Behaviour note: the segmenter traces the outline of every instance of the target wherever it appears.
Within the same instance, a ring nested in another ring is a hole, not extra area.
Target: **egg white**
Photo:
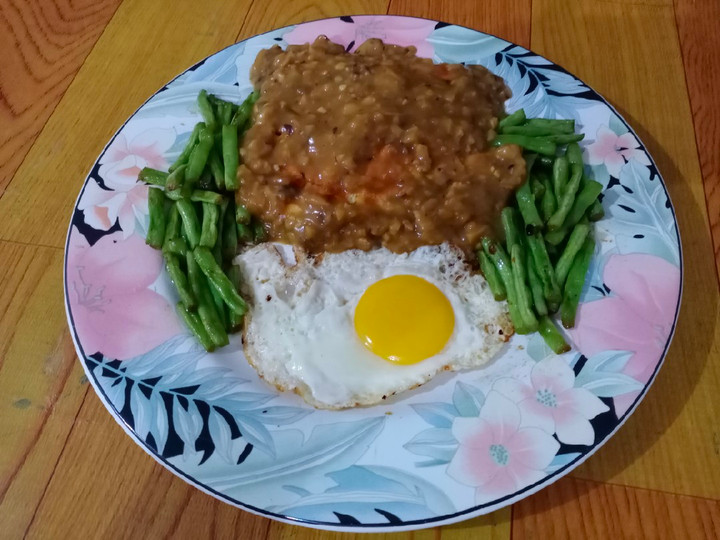
[[[336,409],[378,403],[390,396],[423,384],[440,371],[474,368],[489,362],[513,332],[504,304],[495,301],[483,277],[473,272],[464,261],[462,252],[449,244],[422,247],[408,254],[396,254],[384,249],[368,251],[352,250],[308,258],[302,251],[279,244],[265,243],[247,250],[236,259],[244,277],[243,292],[252,304],[245,326],[245,354],[261,377],[281,390],[294,390],[314,407]],[[416,364],[401,365],[388,362],[367,349],[356,334],[353,321],[355,306],[366,289],[378,280],[398,274],[408,274],[422,277],[439,288],[449,300],[455,314],[455,325],[452,335],[441,352]]]

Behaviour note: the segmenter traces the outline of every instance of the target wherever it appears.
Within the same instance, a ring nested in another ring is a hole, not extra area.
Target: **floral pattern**
[[[590,356],[609,349],[634,351],[622,372],[643,383],[648,382],[657,365],[657,358],[661,357],[669,334],[673,325],[677,294],[667,287],[667,283],[679,283],[680,273],[677,267],[656,256],[644,254],[611,255],[604,267],[603,280],[611,292],[601,299],[583,304],[579,307],[577,327],[570,332],[573,341],[583,354]],[[615,398],[615,407],[619,414],[624,413],[637,397],[638,392],[630,392]]]
[[[682,276],[678,228],[664,184],[641,142],[609,105],[590,88],[555,64],[522,48],[474,30],[423,19],[379,16],[355,16],[317,21],[275,30],[229,47],[192,67],[152,97],[120,130],[92,168],[75,210],[66,248],[65,289],[68,314],[79,356],[93,385],[112,414],[146,451],[193,483],[231,503],[277,518],[342,530],[393,530],[438,524],[461,515],[469,517],[494,510],[558,478],[599,447],[632,410],[647,389],[663,357],[674,328]],[[419,54],[437,61],[484,65],[505,79],[514,93],[507,110],[523,107],[530,116],[575,118],[587,137],[582,143],[589,174],[605,185],[603,203],[607,218],[596,224],[599,246],[582,293],[577,327],[568,333],[575,346],[571,353],[556,357],[538,336],[516,336],[501,358],[480,370],[447,374],[418,390],[376,407],[337,412],[314,410],[296,397],[267,387],[243,358],[240,338],[211,355],[203,352],[178,322],[173,310],[177,299],[162,266],[161,255],[144,244],[148,188],[134,181],[141,167],[165,168],[179,153],[198,117],[195,98],[201,88],[238,102],[250,92],[249,69],[259,49],[311,41],[322,33],[353,51],[371,36],[417,48]]]
[[[600,126],[597,131],[595,141],[587,146],[587,161],[589,165],[604,165],[611,176],[618,177],[624,164],[632,160],[646,166],[650,166],[650,159],[640,147],[640,144],[632,132],[617,134],[607,126]]]
[[[561,357],[553,356],[536,364],[532,369],[530,375],[530,385],[513,378],[505,378],[497,381],[494,388],[517,404],[525,425],[535,426],[550,434],[556,434],[559,441],[566,444],[591,445],[594,441],[594,431],[589,420],[608,410],[608,407],[587,389],[575,387],[575,373]]]
[[[137,182],[137,175],[142,168],[147,167],[162,169],[168,166],[163,154],[170,148],[176,137],[171,130],[152,129],[141,133],[129,140],[125,133],[120,133],[108,148],[100,160],[99,176],[103,179],[104,187],[90,181],[77,207],[85,214],[85,222],[95,229],[107,231],[118,221],[124,238],[128,237],[135,231],[136,215],[147,216],[147,186]]]
[[[100,351],[118,360],[126,360],[155,347],[181,331],[175,314],[166,300],[148,287],[159,277],[162,267],[162,260],[160,254],[146,245],[140,236],[134,234],[125,239],[120,231],[102,237],[98,242],[90,246],[81,234],[72,234],[68,252],[66,285],[71,306],[74,326],[85,351],[91,354]]]
[[[447,473],[458,482],[476,487],[475,500],[478,505],[540,481],[545,477],[544,469],[551,463],[559,448],[559,444],[551,435],[539,428],[522,426],[522,414],[517,405],[497,392],[490,392],[478,418],[458,418],[452,424],[452,434],[460,444],[447,469]]]

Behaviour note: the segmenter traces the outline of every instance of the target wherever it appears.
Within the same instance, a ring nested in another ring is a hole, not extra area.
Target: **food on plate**
[[[483,235],[492,234],[501,211],[526,175],[520,146],[490,147],[504,102],[511,95],[502,79],[481,66],[433,63],[430,59],[417,57],[414,48],[385,44],[377,39],[368,39],[353,53],[321,36],[314,43],[260,51],[249,75],[260,97],[256,105],[255,120],[243,139],[238,200],[265,225],[271,240],[300,246],[312,253],[384,247],[401,254],[423,246],[450,242],[470,255]]]
[[[167,271],[179,294],[178,314],[207,351],[228,344],[228,334],[243,329],[246,356],[262,378],[282,390],[293,390],[315,407],[336,409],[378,403],[396,393],[424,384],[439,372],[478,367],[489,362],[511,335],[538,332],[558,355],[570,349],[554,319],[556,312],[563,326],[571,329],[595,245],[592,223],[603,217],[601,185],[586,176],[574,120],[528,118],[522,108],[507,116],[502,105],[511,94],[502,80],[481,66],[438,64],[416,57],[415,50],[369,40],[352,53],[322,37],[311,44],[261,50],[250,73],[256,90],[238,106],[201,91],[197,105],[203,119],[190,134],[187,145],[167,172],[144,168],[138,178],[150,185],[147,243],[163,252]]]
[[[249,307],[239,293],[239,275],[232,263],[240,241],[260,240],[263,229],[253,222],[244,207],[236,207],[232,192],[237,189],[238,139],[248,126],[256,94],[252,94],[239,106],[208,94],[203,89],[196,100],[204,121],[195,126],[185,147],[167,172],[145,167],[139,172],[138,179],[152,186],[148,194],[149,222],[146,238],[147,244],[162,251],[166,269],[180,300],[177,305],[178,315],[207,351],[229,344],[228,334],[241,330],[243,318]]]
[[[378,403],[397,393],[424,384],[440,371],[476,368],[490,361],[513,332],[503,305],[494,300],[482,277],[467,263],[461,250],[446,243],[436,246],[425,246],[408,253],[396,254],[384,248],[368,251],[352,250],[309,257],[303,249],[264,242],[239,254],[237,261],[243,277],[243,292],[252,307],[244,333],[246,357],[264,379],[281,390],[294,390],[313,406],[333,409]]]

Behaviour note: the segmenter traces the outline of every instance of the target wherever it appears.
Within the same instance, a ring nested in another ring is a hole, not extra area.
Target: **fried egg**
[[[246,319],[244,339],[246,357],[262,378],[282,391],[293,390],[314,407],[334,409],[376,404],[391,396],[426,383],[439,372],[479,367],[490,361],[513,332],[504,304],[495,301],[484,279],[467,265],[460,250],[448,244],[422,247],[410,253],[397,254],[383,248],[367,252],[355,250],[309,257],[300,250],[285,245],[264,243],[245,251],[235,259],[245,277],[243,292],[253,305]]]

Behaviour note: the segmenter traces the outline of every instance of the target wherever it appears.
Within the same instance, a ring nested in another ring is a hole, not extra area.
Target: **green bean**
[[[225,175],[224,178],[226,188],[231,191],[239,189],[238,173],[239,150],[238,141],[238,130],[236,126],[230,125],[222,125],[222,150],[224,170]]]
[[[557,148],[557,144],[544,137],[530,137],[519,135],[508,134],[506,135],[499,135],[491,142],[492,146],[499,146],[509,144],[515,144],[524,148],[532,152],[536,152],[543,155],[554,156]]]
[[[588,211],[588,217],[590,221],[598,221],[603,218],[605,214],[601,201],[598,199],[596,199]]]
[[[230,328],[228,316],[231,312],[224,303],[216,288],[212,286],[208,286],[208,288],[218,319],[226,334]]]
[[[570,347],[567,343],[558,329],[548,316],[542,316],[539,320],[539,332],[550,349],[556,354],[562,354],[569,351]]]
[[[249,224],[252,217],[250,213],[244,205],[236,203],[235,211],[236,223]]]
[[[212,248],[217,241],[218,233],[218,227],[217,223],[219,218],[219,207],[214,204],[205,202],[202,203],[203,211],[202,225],[199,245],[205,247]]]
[[[234,203],[231,199],[223,215],[222,240],[222,255],[224,261],[230,261],[236,255],[238,243],[238,237],[234,213]]]
[[[212,130],[214,129],[217,122],[215,114],[209,100],[208,99],[208,92],[204,89],[199,92],[197,99],[197,102],[200,112],[207,127]]]
[[[554,129],[558,132],[565,133],[574,133],[575,129],[575,120],[532,118],[527,120],[525,125],[530,127],[545,128],[550,128]]]
[[[146,244],[156,249],[161,249],[164,240],[166,223],[165,211],[164,207],[165,199],[164,195],[161,189],[157,188],[150,188],[148,194],[149,224],[146,236]]]
[[[210,152],[213,146],[214,138],[212,130],[203,123],[200,124],[204,127],[201,128],[198,140],[189,157],[185,177],[186,183],[193,184],[199,180],[207,163]]]
[[[174,163],[169,168],[170,174],[180,166],[187,164],[189,158],[192,151],[198,140],[202,124],[196,124],[191,133],[185,147]]]
[[[550,219],[547,224],[548,230],[553,231],[562,227],[565,220],[572,207],[582,178],[583,170],[582,157],[580,149],[577,143],[573,143],[568,146],[567,153],[567,157],[571,167],[571,175],[570,179],[565,187],[562,191],[562,196],[558,196],[558,208]]]
[[[138,175],[138,180],[150,184],[165,187],[169,174],[165,172],[155,169],[148,167],[144,167]]]
[[[588,209],[592,207],[598,196],[602,191],[603,185],[593,180],[589,180],[583,183],[582,188],[576,197],[564,223],[564,227],[571,227],[580,221],[586,213]]]
[[[177,313],[183,321],[186,326],[205,349],[208,352],[212,352],[215,348],[215,346],[203,325],[198,315],[187,310],[181,301],[176,306]]]
[[[221,101],[219,104],[218,111],[221,125],[230,124],[235,107],[234,103],[226,102],[226,101]]]
[[[575,257],[582,247],[590,231],[590,227],[586,224],[578,223],[574,228],[571,233],[566,246],[555,267],[556,278],[559,286],[563,287],[573,261]]]
[[[546,232],[544,236],[544,240],[548,245],[559,246],[563,241],[567,235],[569,229],[563,227],[554,231]]]
[[[217,346],[222,347],[228,343],[228,337],[223,324],[217,312],[207,283],[192,252],[188,251],[186,257],[188,271],[188,275],[191,287],[198,301],[198,306],[197,310],[204,327],[213,343]]]
[[[524,109],[518,109],[518,110],[507,116],[498,122],[498,131],[501,131],[505,129],[510,127],[519,125],[526,121],[526,115]]]
[[[570,328],[574,327],[576,314],[580,296],[585,282],[585,278],[595,249],[595,243],[592,236],[588,236],[585,241],[580,251],[576,256],[569,271],[565,285],[563,299],[561,309],[561,319],[562,323],[565,328]]]
[[[534,307],[538,315],[543,316],[548,314],[548,310],[544,295],[542,283],[536,271],[534,261],[532,257],[528,257],[527,265],[528,275],[528,280],[532,296]]]
[[[187,245],[184,239],[180,237],[170,239],[165,243],[163,248],[166,253],[171,253],[176,255],[185,256],[187,252]]]
[[[223,191],[226,189],[224,177],[224,170],[221,158],[215,146],[211,151],[209,158],[209,164],[212,175],[217,189]]]
[[[569,178],[569,164],[567,159],[564,155],[556,158],[553,164],[552,179],[553,187],[555,196],[558,201],[561,197]]]
[[[228,278],[223,272],[221,268],[215,260],[211,252],[206,247],[196,247],[193,252],[194,257],[203,273],[206,275],[212,286],[216,287],[217,291],[231,310],[239,314],[245,314],[248,308],[246,303],[234,288]]]
[[[182,164],[170,173],[165,184],[166,192],[179,191],[185,183],[186,165]]]
[[[552,187],[550,179],[546,178],[543,178],[543,182],[545,187],[545,191],[540,202],[540,209],[543,220],[546,223],[556,210],[557,202]]]
[[[222,195],[213,191],[199,190],[193,190],[190,194],[189,200],[193,202],[209,203],[216,205],[220,205],[227,199]],[[181,191],[166,192],[166,196],[170,199],[176,201],[185,198]]]
[[[532,191],[534,197],[536,201],[541,200],[544,195],[545,191],[545,185],[538,177],[534,177],[530,179]]]
[[[222,204],[227,199],[222,195],[213,191],[195,190],[191,193],[190,200],[196,202],[206,203],[218,206]]]
[[[525,182],[521,185],[515,193],[515,198],[525,223],[525,234],[532,234],[537,231],[542,230],[544,224],[538,212],[535,203],[535,197],[530,186],[531,172],[535,162],[535,156],[526,156],[525,161],[527,170]]]
[[[555,311],[561,301],[561,294],[542,235],[538,234],[534,234],[526,237],[528,246],[534,261],[537,273],[543,285],[543,290],[545,298],[547,302],[549,311]]]
[[[511,263],[505,251],[500,244],[485,236],[481,241],[484,253],[489,257],[495,266],[506,289],[507,297],[508,310],[512,321],[518,334],[525,334],[530,333],[530,329],[526,327],[524,319],[521,315],[517,303],[517,296]]]
[[[195,209],[190,201],[186,199],[179,199],[176,203],[183,225],[183,229],[187,237],[190,248],[195,249],[199,242],[201,233],[199,221]]]
[[[249,122],[252,112],[253,105],[259,97],[259,93],[253,92],[245,99],[235,112],[231,121],[231,125],[237,126],[239,130],[243,132]]]
[[[496,267],[485,252],[481,248],[477,254],[482,273],[496,301],[501,301],[507,299],[507,294],[504,285]]]
[[[242,329],[244,316],[231,311],[229,311],[227,319],[228,325],[228,331],[232,333]],[[231,282],[237,291],[240,291],[241,281],[240,269],[235,265],[231,265],[226,272]]]
[[[260,243],[264,242],[267,238],[267,232],[262,222],[258,220],[253,220],[250,225],[253,235],[253,239],[255,243]]]
[[[545,139],[554,143],[558,145],[563,145],[567,144],[576,143],[584,139],[585,134],[552,134],[544,137]]]
[[[568,135],[573,133],[568,131],[564,126],[550,125],[541,126],[525,124],[527,125],[506,127],[502,131],[503,134],[512,134],[523,135],[531,137],[539,137],[559,135]]]
[[[229,201],[226,199],[222,204],[218,206],[219,214],[217,222],[217,241],[216,241],[212,251],[216,261],[222,266],[223,262],[224,229],[224,219],[227,207],[229,206]]]
[[[515,208],[511,207],[506,207],[501,212],[501,219],[502,225],[505,235],[505,243],[508,249],[511,249],[513,245],[518,244],[522,246],[522,238],[526,234],[521,222],[520,216]]]
[[[177,255],[165,252],[165,263],[166,269],[183,305],[189,310],[194,311],[197,306],[197,300],[188,282],[187,277],[180,267]]]
[[[254,235],[253,231],[250,225],[236,223],[236,231],[237,239],[238,243],[243,244],[253,241]]]
[[[179,236],[181,224],[179,214],[175,203],[171,203],[168,213],[163,244],[163,250],[165,250],[167,244],[170,240]]]
[[[514,244],[511,249],[511,262],[513,278],[517,297],[517,302],[520,314],[524,322],[524,328],[530,333],[536,331],[538,322],[532,309],[531,293],[527,285],[527,272],[524,259],[525,254],[522,248],[519,244]]]

